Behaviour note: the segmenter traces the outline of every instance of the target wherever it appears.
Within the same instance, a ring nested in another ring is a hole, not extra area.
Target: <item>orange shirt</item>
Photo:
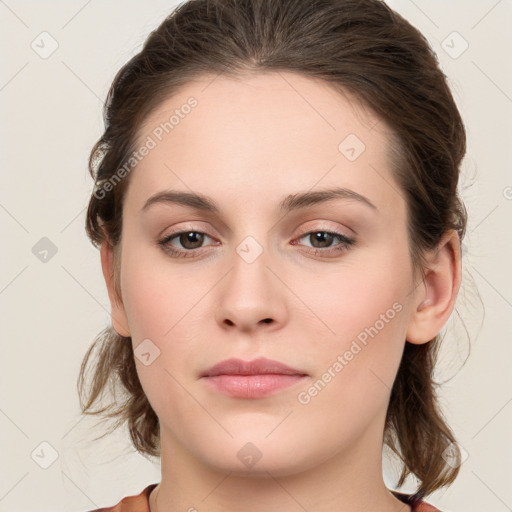
[[[152,490],[156,487],[156,483],[147,486],[139,495],[125,497],[116,506],[104,508],[88,511],[91,512],[150,512],[149,505],[149,496]],[[401,493],[395,491],[391,491],[396,498],[411,506],[412,512],[442,512],[422,500],[413,499],[410,495],[408,495]]]

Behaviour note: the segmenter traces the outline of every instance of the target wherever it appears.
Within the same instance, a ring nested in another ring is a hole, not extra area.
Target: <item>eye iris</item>
[[[323,247],[330,246],[334,238],[332,234],[325,232],[317,232],[311,235],[313,241],[314,239],[313,247]],[[315,245],[316,242],[319,242],[321,244],[319,246]]]
[[[196,232],[188,232],[186,233],[182,233],[179,238],[180,243],[186,248],[191,249],[199,248],[202,244],[204,240],[204,234]],[[192,247],[189,246],[189,241],[192,245]]]

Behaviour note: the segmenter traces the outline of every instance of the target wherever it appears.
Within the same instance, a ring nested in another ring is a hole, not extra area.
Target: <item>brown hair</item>
[[[465,130],[447,82],[427,41],[418,30],[379,0],[191,0],[180,5],[150,34],[141,51],[119,70],[109,91],[104,110],[105,131],[91,151],[89,169],[97,185],[88,205],[86,229],[93,244],[109,243],[114,249],[114,277],[119,298],[119,244],[122,228],[122,205],[130,174],[112,186],[112,179],[135,150],[138,131],[149,114],[164,100],[195,78],[223,73],[235,77],[250,72],[292,71],[327,82],[342,92],[347,92],[374,111],[391,129],[394,148],[394,173],[407,202],[409,244],[412,265],[423,273],[425,251],[435,248],[448,229],[455,229],[463,240],[468,215],[457,193],[460,164],[465,152]],[[456,460],[460,460],[459,450],[438,406],[433,375],[440,339],[439,334],[428,343],[418,345],[407,342],[391,395],[386,420],[384,441],[403,462],[398,487],[410,473],[420,480],[415,497],[422,497],[454,481],[459,471],[458,464],[446,463],[444,454],[447,449]],[[127,422],[134,447],[144,455],[159,455],[159,422],[145,395],[138,378],[130,338],[123,338],[109,326],[96,339],[82,362],[78,384],[83,413],[118,419],[116,427]],[[116,397],[105,406],[92,410],[109,385],[114,392],[120,385],[125,400],[121,401]],[[92,364],[92,383],[86,386],[86,370]]]

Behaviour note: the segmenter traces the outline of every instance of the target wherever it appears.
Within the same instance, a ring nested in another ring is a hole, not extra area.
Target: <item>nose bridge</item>
[[[272,265],[270,258],[270,252],[266,240],[262,240],[262,236],[258,236],[259,241],[252,235],[248,235],[236,246],[232,259],[233,268],[231,273],[230,282],[230,286],[235,293],[235,296],[242,298],[245,303],[250,304],[264,303],[266,296],[272,296],[271,290],[272,286],[269,279],[270,272],[267,267]]]
[[[282,286],[270,270],[276,264],[271,261],[272,252],[268,247],[262,235],[255,236],[247,235],[234,249],[231,259],[231,270],[226,277],[224,284],[221,289],[221,296],[219,301],[218,320],[224,324],[235,325],[248,329],[262,323],[270,323],[269,319],[280,324],[284,318],[285,307]]]

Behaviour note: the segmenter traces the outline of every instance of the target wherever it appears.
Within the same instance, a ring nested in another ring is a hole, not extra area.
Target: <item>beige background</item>
[[[91,422],[80,417],[75,384],[81,359],[95,336],[109,321],[108,300],[100,270],[99,255],[86,238],[84,227],[85,207],[93,185],[86,168],[88,152],[102,131],[101,106],[116,70],[139,49],[149,32],[159,24],[177,2],[169,1],[37,1],[0,0],[1,73],[0,78],[1,138],[0,219],[3,245],[0,279],[1,333],[2,337],[0,403],[0,511],[81,511],[117,503],[123,496],[140,492],[147,484],[159,481],[159,468],[133,452],[123,431],[99,441],[92,440],[100,432],[89,430]],[[448,324],[439,378],[447,381],[441,395],[446,414],[467,456],[455,485],[428,498],[444,512],[512,511],[512,371],[512,304],[511,245],[512,193],[511,148],[512,82],[510,60],[512,37],[512,1],[394,0],[389,3],[428,37],[450,82],[468,129],[468,153],[464,163],[463,185],[474,184],[462,192],[471,218],[464,246],[465,283],[453,319]],[[50,239],[57,252],[48,252],[45,263],[37,257],[42,237]],[[469,345],[459,318],[464,318],[471,335],[471,355],[462,369]],[[478,289],[486,310],[484,319],[474,289]],[[393,472],[386,464],[387,479]],[[53,45],[59,45],[49,57]]]

